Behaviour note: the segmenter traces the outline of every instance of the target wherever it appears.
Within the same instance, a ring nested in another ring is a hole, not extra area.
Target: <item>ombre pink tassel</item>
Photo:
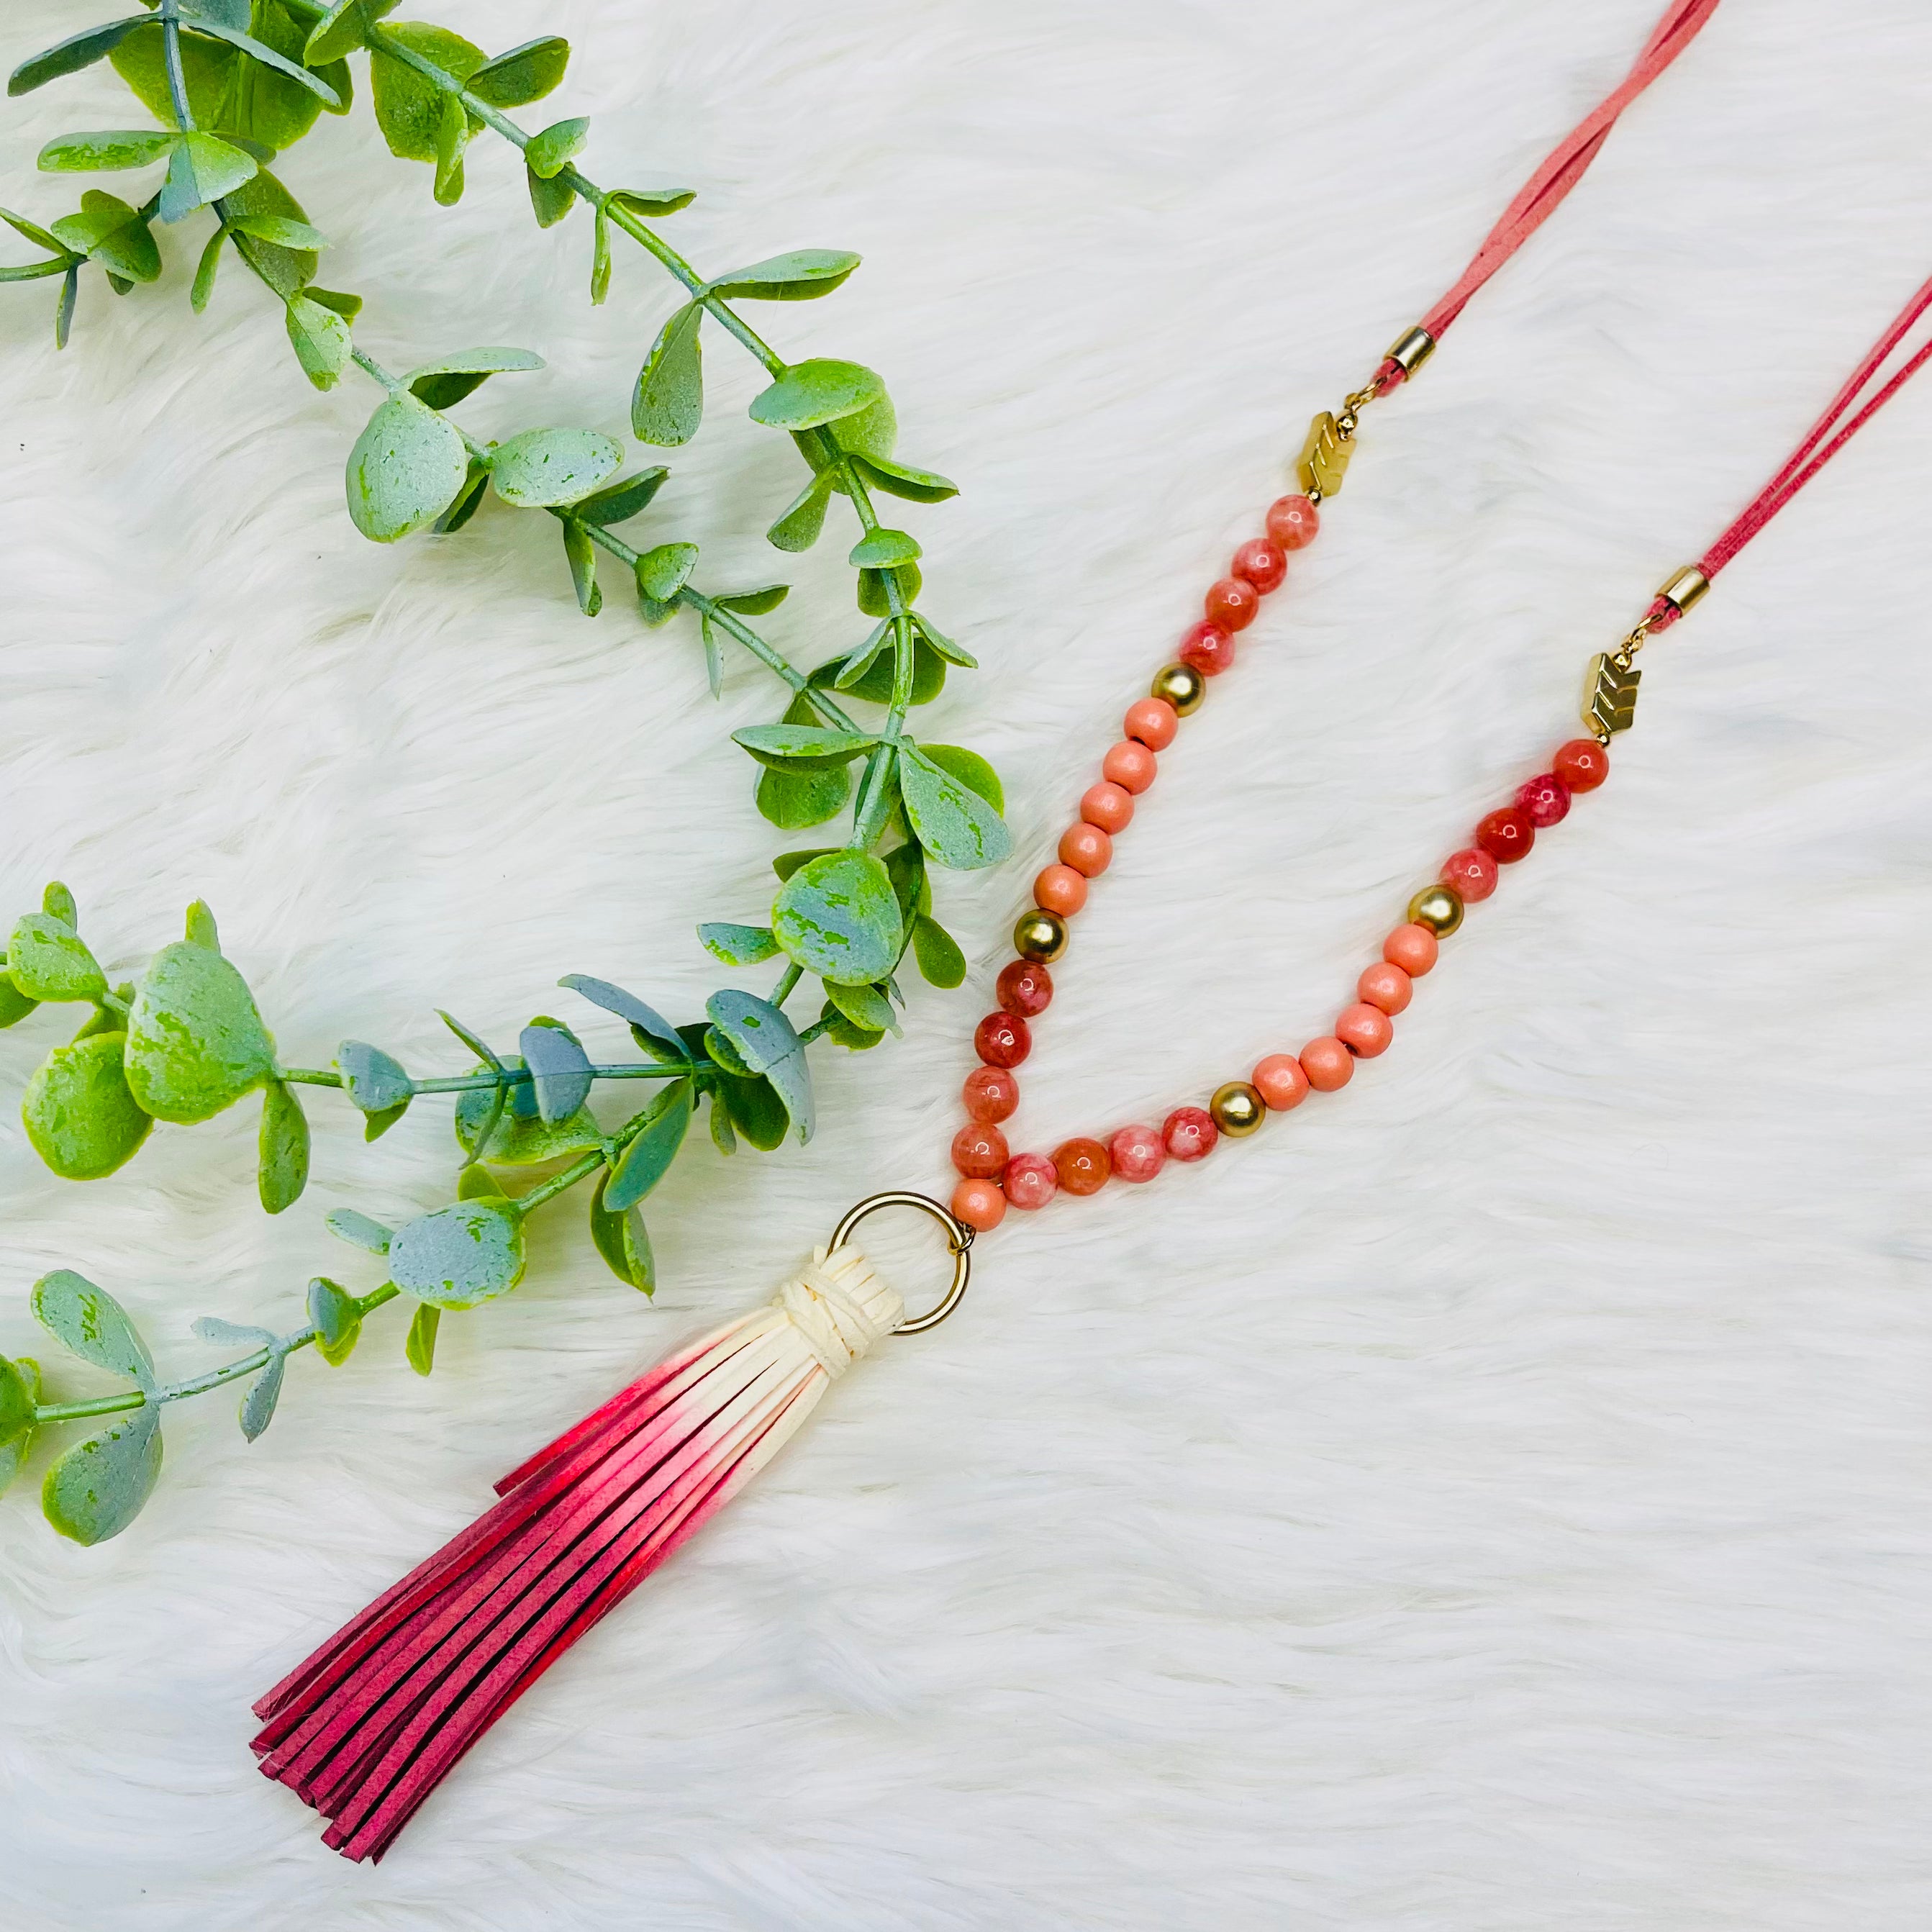
[[[762,1468],[799,1428],[829,1385],[900,1322],[902,1304],[852,1246],[816,1256],[766,1307],[716,1331],[655,1368],[496,1484],[502,1501],[352,1620],[254,1707],[264,1726],[253,1744],[263,1770],[331,1820],[323,1840],[352,1859],[379,1859],[416,1809],[504,1709]]]

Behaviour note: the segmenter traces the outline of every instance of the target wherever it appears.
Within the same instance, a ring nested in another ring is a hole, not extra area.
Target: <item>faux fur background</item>
[[[1004,873],[941,883],[969,991],[916,997],[908,1039],[820,1063],[823,1129],[808,1149],[684,1161],[652,1204],[664,1282],[655,1306],[618,1288],[562,1209],[537,1242],[535,1280],[508,1304],[446,1324],[436,1375],[403,1360],[391,1319],[340,1372],[306,1358],[252,1449],[224,1398],[172,1411],[155,1500],[124,1538],[92,1552],[53,1537],[27,1484],[0,1507],[0,1922],[19,1932],[530,1932],[532,1928],[1906,1930],[1932,1923],[1931,379],[1906,396],[1648,659],[1615,776],[1472,918],[1400,1023],[1396,1050],[1206,1168],[1007,1225],[945,1329],[885,1351],[726,1520],[558,1669],[466,1763],[380,1869],[351,1868],[245,1748],[253,1696],[484,1503],[490,1481],[644,1362],[749,1303],[861,1192],[944,1180],[968,1036],[1040,862],[1114,725],[1230,548],[1282,486],[1308,416],[1354,386],[1468,252],[1555,136],[1622,75],[1658,0],[451,0],[432,12],[493,47],[567,32],[577,69],[542,116],[590,112],[598,178],[695,186],[670,232],[717,268],[794,245],[853,247],[866,265],[820,304],[764,311],[792,354],[853,356],[886,374],[903,422],[902,453],[959,479],[959,502],[908,518],[928,543],[928,603],[983,660],[920,724],[985,749],[1005,773],[1021,853]],[[371,400],[300,380],[277,316],[230,271],[207,317],[190,314],[178,247],[164,286],[121,304],[91,284],[72,348],[50,343],[52,284],[0,291],[1,878],[10,919],[59,876],[116,968],[172,938],[203,894],[292,1060],[352,1035],[454,1066],[433,1007],[500,1036],[535,1012],[566,970],[620,978],[682,1018],[722,976],[691,929],[760,914],[781,848],[726,734],[777,715],[770,681],[742,662],[715,707],[683,627],[646,632],[624,607],[587,624],[543,520],[493,511],[460,539],[382,549],[342,510],[341,463]],[[1919,0],[1736,0],[1628,117],[1585,185],[1481,298],[1413,391],[1378,408],[1346,494],[1121,845],[1027,1071],[1017,1146],[1158,1111],[1322,1028],[1415,884],[1569,732],[1581,670],[1755,489],[1907,291],[1932,267],[1932,18]],[[0,1351],[35,1352],[35,1276],[79,1267],[134,1310],[178,1373],[201,1313],[291,1323],[310,1274],[377,1278],[321,1227],[329,1208],[398,1217],[446,1198],[447,1124],[433,1105],[366,1150],[345,1107],[314,1108],[317,1178],[272,1222],[254,1204],[253,1114],[164,1130],[114,1180],[54,1181],[0,1117]],[[569,422],[621,431],[638,362],[673,292],[625,247],[608,307],[584,301],[589,225],[530,218],[512,158],[479,143],[460,208],[431,204],[428,172],[329,121],[286,170],[336,239],[328,280],[365,293],[358,335],[392,364],[478,342],[542,352],[547,374],[500,380],[463,413],[480,433]],[[719,339],[711,415],[650,516],[654,539],[692,536],[709,580],[801,586],[770,632],[802,662],[859,633],[836,540],[802,566],[758,534],[795,486],[788,451],[742,416],[758,376]],[[0,115],[4,198],[44,219],[73,205],[32,158],[46,139],[133,109],[104,69]],[[47,0],[0,20],[0,64],[112,11]],[[54,1024],[0,1036],[0,1088],[17,1096]],[[893,1250],[917,1300],[934,1270],[920,1240]]]

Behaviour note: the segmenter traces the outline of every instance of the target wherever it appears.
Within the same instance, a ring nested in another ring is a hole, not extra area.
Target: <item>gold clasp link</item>
[[[948,1249],[956,1259],[952,1280],[940,1302],[922,1316],[904,1317],[892,1331],[896,1335],[916,1334],[935,1328],[956,1309],[967,1289],[970,1274],[970,1250],[975,1232],[961,1222],[940,1202],[911,1190],[892,1190],[870,1196],[852,1208],[840,1222],[832,1238],[831,1247],[833,1251],[844,1245],[860,1221],[873,1213],[890,1208],[908,1207],[923,1212],[939,1222],[946,1231]]]

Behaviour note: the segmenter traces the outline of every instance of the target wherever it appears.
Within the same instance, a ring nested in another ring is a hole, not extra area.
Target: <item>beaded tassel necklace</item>
[[[979,1061],[963,1090],[969,1120],[952,1142],[960,1180],[950,1208],[916,1192],[880,1193],[862,1202],[772,1302],[665,1360],[502,1480],[496,1506],[350,1622],[257,1704],[260,1766],[330,1819],[324,1841],[352,1858],[379,1858],[427,1797],[504,1709],[777,1454],[836,1380],[884,1336],[929,1330],[955,1308],[968,1286],[975,1236],[1054,1197],[1151,1180],[1169,1160],[1186,1163],[1350,1079],[1356,1060],[1382,1054],[1441,945],[1514,864],[1608,775],[1610,741],[1633,722],[1642,648],[1697,604],[1721,571],[1932,356],[1932,339],[1891,364],[1932,308],[1932,279],[1916,292],[1770,482],[1696,564],[1675,573],[1621,644],[1591,660],[1582,713],[1587,734],[1566,741],[1414,898],[1330,1032],[1216,1088],[1205,1106],[1181,1106],[1162,1122],[1066,1142],[1051,1156],[1010,1151],[1000,1127],[1018,1104],[1015,1069],[1030,1052],[1030,1026],[1052,998],[1051,967],[1167,748],[1234,658],[1236,639],[1319,529],[1320,505],[1340,489],[1364,410],[1414,375],[1472,296],[1550,214],[1588,166],[1622,110],[1670,64],[1714,12],[1718,0],[1680,0],[1666,12],[1625,81],[1558,146],[1508,210],[1454,288],[1388,352],[1365,387],[1315,420],[1296,469],[1299,488],[1270,507],[1263,536],[1241,547],[1174,656],[1136,704],[1014,932],[1016,956],[998,976],[998,1008],[975,1031]],[[891,1207],[916,1208],[942,1223],[954,1263],[952,1284],[934,1307],[913,1317],[849,1239],[866,1215]]]

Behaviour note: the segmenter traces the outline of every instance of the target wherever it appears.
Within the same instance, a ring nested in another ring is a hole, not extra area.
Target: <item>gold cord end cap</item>
[[[1705,596],[1712,587],[1710,578],[1696,566],[1688,566],[1679,570],[1660,587],[1656,596],[1674,606],[1680,614],[1686,613]]]
[[[1386,359],[1397,364],[1408,377],[1414,376],[1434,352],[1437,339],[1420,326],[1407,329],[1386,352]]]

